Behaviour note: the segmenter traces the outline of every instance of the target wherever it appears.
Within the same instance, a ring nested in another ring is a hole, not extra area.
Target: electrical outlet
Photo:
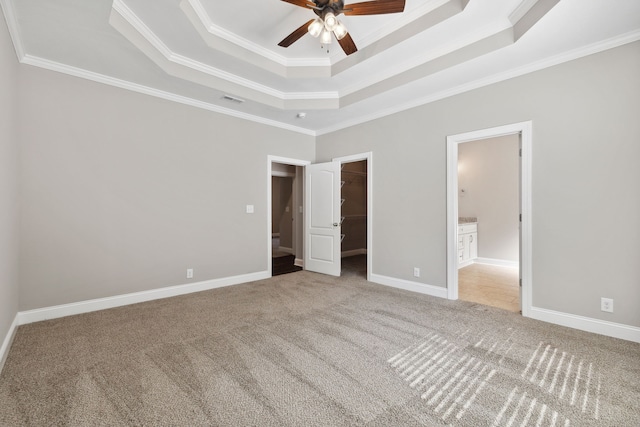
[[[613,299],[607,298],[601,298],[601,311],[608,312],[613,312]]]
[[[187,269],[187,272],[186,276],[189,280],[190,279],[194,277],[194,270],[190,268],[191,269]]]
[[[414,267],[414,269],[413,273],[414,277],[420,277],[420,268],[416,267]]]

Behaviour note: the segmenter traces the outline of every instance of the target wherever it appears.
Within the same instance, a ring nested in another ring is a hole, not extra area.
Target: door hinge
[[[519,214],[519,222],[522,222],[522,214]]]
[[[522,279],[519,279],[519,286],[522,287]]]
[[[519,151],[519,157],[522,157],[522,148],[520,148]]]

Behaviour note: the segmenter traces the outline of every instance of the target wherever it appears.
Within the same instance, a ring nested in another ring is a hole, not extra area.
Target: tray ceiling
[[[21,62],[66,73],[235,116],[314,135],[326,133],[438,99],[640,39],[640,1],[631,0],[407,0],[404,13],[372,16],[339,16],[360,50],[347,57],[335,41],[326,48],[308,34],[286,49],[277,45],[285,36],[315,16],[312,11],[278,0],[238,0],[230,2],[215,0],[0,0]],[[304,119],[296,117],[304,111]]]

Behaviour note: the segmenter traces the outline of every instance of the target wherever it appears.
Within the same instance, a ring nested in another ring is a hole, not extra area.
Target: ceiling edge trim
[[[582,47],[520,67],[477,80],[418,99],[411,102],[398,105],[358,118],[340,123],[333,126],[316,130],[317,136],[325,135],[334,132],[371,121],[444,99],[467,92],[538,71],[578,59],[640,40],[640,30],[635,30],[630,32]]]
[[[20,37],[19,24],[15,12],[12,1],[10,0],[0,0],[0,8],[1,8],[6,21],[10,36],[12,40],[14,47],[17,56],[20,61],[25,57],[25,53],[22,41]]]
[[[211,35],[220,38],[262,57],[275,62],[284,67],[294,66],[303,67],[327,67],[331,65],[331,61],[327,59],[308,60],[310,59],[291,60],[282,55],[279,55],[254,43],[249,40],[238,36],[213,23],[212,19],[205,9],[200,0],[183,0],[180,4],[188,5],[192,8],[196,15],[207,32]]]
[[[188,97],[134,83],[75,67],[59,63],[42,58],[29,55],[25,55],[20,62],[25,64],[76,77],[143,94],[186,105],[266,125],[311,136],[317,136],[315,132],[309,129],[294,126],[281,122],[222,107],[209,103]]]
[[[200,0],[181,0],[180,7],[205,42],[210,48],[245,61],[263,69],[284,77],[328,77],[336,75],[388,49],[390,45],[395,45],[408,39],[464,11],[467,0],[428,0],[418,7],[409,12],[405,12],[395,17],[390,17],[387,25],[380,30],[361,39],[358,43],[360,47],[358,55],[344,56],[341,50],[337,49],[328,59],[289,59],[230,32],[214,24]],[[432,16],[439,16],[439,19],[434,18],[430,25],[425,26],[419,24]],[[411,33],[401,34],[401,29],[413,28]],[[114,0],[122,3],[126,0]],[[442,13],[446,9],[450,13]]]
[[[532,8],[539,0],[522,0],[521,2],[513,11],[509,16],[509,19],[513,25],[514,25],[528,13]]]
[[[454,0],[432,0],[430,1],[424,1],[424,3],[412,10],[411,13],[407,13],[406,11],[396,15],[392,14],[388,15],[389,23],[380,30],[370,34],[364,38],[360,39],[359,43],[366,47],[379,41],[398,31],[425,16],[450,3],[454,3]],[[461,6],[458,13],[462,12],[465,6]]]
[[[224,91],[230,91],[239,96],[250,99],[260,103],[282,109],[293,108],[286,103],[291,99],[302,99],[308,102],[303,106],[294,106],[301,108],[334,109],[339,107],[339,95],[336,91],[307,93],[304,98],[298,93],[287,93],[234,75],[198,61],[183,56],[172,52],[150,28],[130,9],[120,0],[114,0],[109,21],[112,27],[136,47],[153,62],[169,75],[212,88]],[[210,78],[218,79],[236,86],[236,89],[216,86],[211,83]]]
[[[383,83],[388,80],[398,77],[417,68],[442,59],[449,55],[460,52],[488,39],[496,36],[512,28],[509,22],[494,22],[490,25],[487,25],[472,33],[453,40],[432,50],[426,55],[418,57],[414,57],[387,68],[384,73],[380,73],[367,79],[363,79],[351,86],[344,88],[340,93],[341,97],[345,97],[364,90],[372,86]],[[492,50],[480,53],[476,56],[481,56],[502,48],[506,46],[500,46]]]
[[[247,79],[242,78],[209,65],[205,64],[175,53],[122,1],[124,0],[113,0],[112,10],[118,14],[154,48],[164,56],[166,60],[185,67],[190,68],[247,88],[275,97],[282,98],[283,94],[282,92]],[[131,41],[121,30],[112,23],[112,26],[126,38]]]

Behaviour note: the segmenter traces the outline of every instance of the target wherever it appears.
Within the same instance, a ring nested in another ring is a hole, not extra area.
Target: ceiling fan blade
[[[314,20],[312,19],[307,22],[294,31],[280,42],[278,45],[282,47],[288,47],[299,39],[303,36],[308,32],[308,27]]]
[[[349,33],[347,33],[342,39],[338,41],[338,42],[343,50],[347,56],[352,54],[356,52],[358,50],[354,42]]]
[[[374,1],[369,1],[349,4],[344,6],[342,12],[346,15],[370,15],[394,13],[399,13],[404,11],[405,5],[405,0],[378,0]]]
[[[282,0],[282,1],[298,6],[311,9],[316,7],[315,3],[305,0]]]

